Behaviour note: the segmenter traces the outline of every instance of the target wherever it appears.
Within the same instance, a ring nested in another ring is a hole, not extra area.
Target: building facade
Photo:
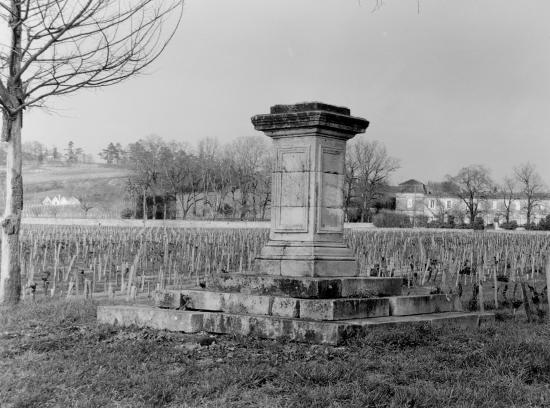
[[[469,223],[469,214],[465,203],[458,196],[424,184],[416,180],[412,179],[398,185],[396,196],[396,211],[409,216],[414,225],[416,220],[422,218],[432,221],[448,222],[452,219],[457,223]],[[509,201],[503,196],[496,193],[479,203],[480,212],[479,216],[483,218],[485,224],[502,223],[506,222],[506,207]],[[527,223],[527,201],[518,195],[510,201],[509,222],[515,221],[519,226]],[[531,223],[537,223],[550,214],[550,197],[546,196],[537,197],[537,199],[531,214]]]

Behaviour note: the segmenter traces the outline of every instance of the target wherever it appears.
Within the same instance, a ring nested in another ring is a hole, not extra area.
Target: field
[[[208,276],[220,273],[240,273],[253,270],[253,261],[268,238],[268,229],[226,228],[222,229],[146,227],[75,226],[25,225],[22,233],[21,252],[26,297],[33,294],[28,282],[36,283],[35,296],[42,294],[66,296],[70,286],[72,294],[83,294],[85,280],[92,292],[106,295],[115,292],[129,293],[134,286],[137,293],[147,295],[157,288],[175,288],[197,285]],[[542,315],[546,297],[545,265],[550,244],[550,235],[542,233],[498,233],[462,231],[400,230],[346,230],[345,241],[356,253],[361,276],[402,276],[404,280],[404,292],[459,293],[468,308],[518,308],[528,296],[534,313]]]
[[[211,337],[145,330],[115,328],[96,324],[95,316],[96,304],[92,302],[68,302],[63,300],[41,299],[36,303],[31,302],[13,309],[0,309],[0,399],[2,408],[41,407],[270,407],[492,407],[546,407],[550,405],[550,326],[546,324],[526,323],[523,317],[498,314],[500,320],[476,331],[437,330],[422,326],[373,332],[363,339],[351,341],[342,347],[323,346],[224,336]]]
[[[67,206],[49,207],[40,205],[46,196],[52,198],[58,195],[67,197],[78,196],[82,198],[88,206],[94,207],[88,212],[87,217],[104,218],[119,218],[122,208],[126,207],[121,192],[125,187],[126,178],[128,174],[127,170],[100,164],[78,164],[70,165],[60,163],[37,166],[26,165],[23,169],[25,204],[23,216],[28,217],[74,217],[81,218],[85,216],[80,206]],[[3,208],[4,197],[0,194],[0,208]],[[0,180],[3,180],[3,171],[0,171]]]
[[[345,230],[345,240],[357,255],[361,275],[402,276],[404,293],[458,293],[467,309],[498,309],[496,321],[471,332],[423,325],[374,331],[361,339],[353,339],[341,347],[323,346],[231,336],[208,336],[99,325],[96,320],[96,305],[130,300],[134,294],[144,303],[155,288],[195,286],[212,274],[251,271],[254,259],[269,236],[266,228],[189,228],[52,225],[23,225],[21,249],[26,299],[17,307],[0,309],[0,407],[9,407],[333,407],[539,407],[550,406],[550,327],[546,321],[545,268],[550,241],[550,235],[539,233],[511,233],[415,230]]]

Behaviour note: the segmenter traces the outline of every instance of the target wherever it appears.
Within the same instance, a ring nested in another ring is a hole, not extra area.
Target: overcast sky
[[[270,105],[316,100],[351,108],[353,115],[365,117],[372,122],[364,137],[383,141],[391,155],[401,159],[402,167],[394,178],[395,183],[414,177],[423,181],[438,180],[468,164],[483,164],[490,168],[496,180],[511,172],[514,165],[529,161],[536,165],[544,179],[550,185],[550,0],[422,0],[419,15],[416,0],[385,0],[383,8],[373,13],[374,0],[187,0],[182,27],[162,58],[145,75],[108,89],[82,92],[70,97],[49,101],[54,113],[32,110],[25,120],[23,139],[64,146],[69,140],[95,154],[111,141],[127,144],[150,134],[192,143],[207,136],[226,140],[255,133],[250,122],[251,115],[268,112]]]

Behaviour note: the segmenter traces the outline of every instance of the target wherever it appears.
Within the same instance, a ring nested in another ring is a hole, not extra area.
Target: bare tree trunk
[[[15,304],[19,302],[21,293],[21,272],[19,256],[19,234],[23,204],[22,156],[21,151],[21,132],[23,115],[21,111],[14,116],[10,116],[5,112],[3,116],[3,131],[7,133],[3,135],[3,139],[8,140],[6,164],[6,197],[4,218],[2,222],[1,243],[0,292],[0,304]]]
[[[145,220],[147,220],[147,210],[146,193],[144,189],[143,194],[142,204],[143,208],[143,215],[142,219]]]
[[[362,223],[370,221],[368,219],[369,212],[368,211],[368,198],[367,196],[363,196],[363,203],[361,215],[361,221]]]

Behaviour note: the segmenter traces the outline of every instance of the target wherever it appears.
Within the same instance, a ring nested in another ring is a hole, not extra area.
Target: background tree
[[[175,18],[171,29],[166,26],[167,19],[173,11],[182,10],[182,0],[48,0],[40,1],[0,0],[0,31],[2,38],[0,45],[0,107],[2,111],[2,141],[7,142],[7,159],[5,214],[2,224],[2,251],[0,273],[0,303],[15,303],[19,301],[21,289],[19,255],[19,234],[23,201],[21,135],[24,111],[29,108],[43,106],[50,97],[69,94],[81,89],[102,87],[118,83],[137,74],[155,60],[165,48],[179,22],[179,18]]]
[[[51,156],[53,161],[56,161],[60,159],[61,157],[57,147],[55,145],[52,149],[52,151]]]
[[[185,219],[191,209],[195,207],[200,198],[202,190],[202,180],[199,161],[196,156],[192,154],[186,146],[181,143],[171,142],[162,146],[161,151],[161,160],[163,184],[166,192],[174,195],[179,203],[182,211],[182,218]]]
[[[541,200],[541,196],[545,189],[544,184],[534,165],[528,162],[514,169],[514,173],[517,181],[518,181],[521,195],[526,201],[525,209],[526,215],[526,223],[528,227],[531,225],[531,220],[534,210]]]
[[[110,165],[118,165],[121,163],[124,153],[124,152],[120,143],[116,143],[110,142],[107,147],[98,154],[100,158]]]
[[[73,164],[77,163],[78,159],[77,153],[74,146],[74,142],[73,141],[69,141],[66,149],[65,150],[65,159],[68,164]]]
[[[516,192],[517,184],[515,178],[506,176],[503,182],[499,189],[501,193],[503,202],[505,222],[508,224],[510,223],[510,216],[514,199],[516,196]]]
[[[128,185],[133,189],[138,188],[141,192],[143,217],[146,221],[148,212],[147,197],[150,196],[155,197],[158,192],[158,188],[161,184],[162,170],[162,159],[161,155],[164,143],[160,137],[156,136],[148,136],[150,137],[128,145],[128,160],[129,166],[132,172]],[[153,208],[153,218],[156,213],[156,208]],[[155,207],[155,202],[152,206]]]
[[[87,218],[89,211],[96,207],[95,201],[96,202],[101,200],[101,192],[95,191],[94,190],[90,182],[83,181],[79,181],[70,183],[67,187],[67,191],[69,195],[78,199],[79,203],[78,205],[82,211],[85,219]]]
[[[231,159],[229,163],[232,180],[232,189],[234,212],[238,207],[239,215],[239,219],[244,220],[249,212],[255,219],[257,210],[256,205],[258,192],[257,174],[269,161],[271,151],[264,137],[260,136],[244,136],[237,139],[229,145],[226,148]]]
[[[346,170],[350,173],[346,175],[347,182],[345,182],[346,190],[344,198],[344,204],[347,209],[346,202],[351,200],[350,195],[354,194],[359,200],[361,211],[361,223],[370,220],[370,209],[378,198],[379,200],[384,194],[385,188],[389,182],[391,174],[400,168],[399,160],[390,156],[387,151],[385,146],[379,142],[360,137],[352,140],[348,147]],[[350,180],[355,180],[355,188],[351,190],[349,186]]]
[[[494,190],[494,184],[490,177],[490,173],[488,169],[480,165],[471,165],[460,170],[455,177],[447,176],[448,181],[454,186],[454,192],[465,204],[469,218],[470,225],[473,225],[476,218],[481,212],[484,203]]]
[[[48,150],[46,146],[41,143],[37,141],[30,141],[22,144],[22,158],[24,162],[29,163],[40,165],[45,162],[48,155]]]

